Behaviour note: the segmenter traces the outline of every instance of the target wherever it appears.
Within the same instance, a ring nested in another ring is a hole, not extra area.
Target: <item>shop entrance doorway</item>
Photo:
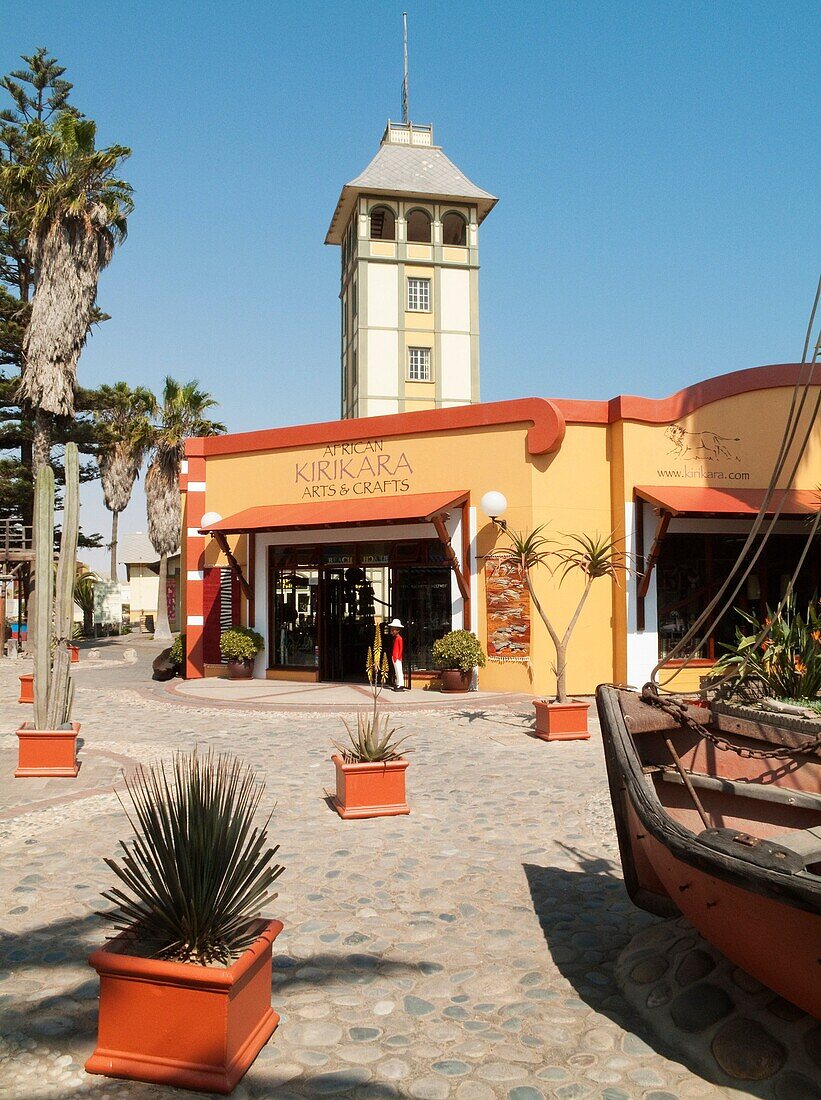
[[[319,681],[367,683],[366,660],[378,624],[389,657],[391,644],[387,624],[395,617],[404,623],[406,684],[415,671],[432,670],[432,643],[452,628],[451,567],[442,561],[444,551],[437,539],[407,542],[311,547],[280,547],[271,549],[269,572],[269,637],[275,641],[268,650],[268,667],[286,677],[290,669],[300,676],[312,670]]]
[[[337,682],[367,682],[365,670],[368,650],[373,644],[376,624],[384,620],[390,606],[376,595],[386,587],[388,569],[366,569],[356,566],[350,566],[344,569],[323,569],[321,575],[321,606],[320,675],[322,680]]]

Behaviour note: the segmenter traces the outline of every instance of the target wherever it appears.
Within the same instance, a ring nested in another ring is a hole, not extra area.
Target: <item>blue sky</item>
[[[101,280],[99,300],[112,317],[90,340],[78,370],[84,385],[123,379],[159,388],[164,374],[199,378],[221,403],[221,416],[234,431],[338,416],[338,251],[322,243],[339,191],[374,155],[387,117],[400,115],[401,12],[410,12],[411,118],[434,123],[436,140],[469,177],[501,198],[481,231],[481,352],[483,400],[533,395],[604,399],[620,392],[661,396],[716,373],[799,358],[810,301],[819,275],[817,45],[821,15],[817,3],[353,3],[63,3],[4,0],[0,44],[0,71],[16,67],[18,55],[43,44],[67,66],[75,104],[98,122],[101,142],[121,142],[134,148],[125,173],[137,191],[129,238]],[[107,521],[93,489],[85,490],[84,527],[105,530]],[[120,529],[145,529],[140,494]]]

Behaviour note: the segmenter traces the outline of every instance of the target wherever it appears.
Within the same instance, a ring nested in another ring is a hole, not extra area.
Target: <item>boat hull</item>
[[[613,689],[601,689],[597,695],[611,796],[626,887],[635,904],[662,917],[685,916],[702,935],[733,962],[773,991],[817,1018],[821,1018],[821,877],[813,873],[787,874],[711,848],[708,843],[668,815],[654,793],[618,707],[617,695]]]

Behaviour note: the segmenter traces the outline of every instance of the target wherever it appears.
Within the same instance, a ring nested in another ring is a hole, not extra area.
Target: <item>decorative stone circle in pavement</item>
[[[616,966],[616,977],[624,996],[659,1037],[676,1051],[686,1052],[709,1079],[753,1095],[781,1100],[820,1100],[821,1026],[795,1006],[781,999],[734,965],[702,938],[684,919],[659,922],[639,933],[622,952]]]
[[[810,1100],[819,1035],[793,1010],[737,972],[728,993],[738,1007],[701,1032],[689,1032],[675,1057],[668,1037],[655,1036],[649,1000],[667,1014],[679,993],[706,983],[728,990],[726,970],[703,945],[708,959],[665,948],[666,926],[631,905],[623,889],[598,733],[589,742],[548,744],[526,736],[533,723],[532,708],[489,708],[467,697],[462,708],[397,715],[415,748],[407,776],[411,816],[345,823],[325,803],[322,790],[331,785],[330,741],[340,733],[339,715],[178,706],[148,678],[156,648],[128,638],[139,654],[135,665],[112,659],[110,668],[75,666],[82,766],[77,780],[15,780],[18,666],[0,659],[0,895],[6,903],[0,915],[0,1096],[18,1100],[70,1100],[81,1096],[157,1100],[192,1094],[86,1075],[82,1066],[96,1039],[98,982],[85,960],[108,930],[96,913],[111,876],[103,862],[128,830],[115,793],[124,766],[197,744],[238,752],[257,767],[276,806],[270,831],[286,869],[272,913],[286,924],[275,945],[272,1001],[283,1022],[234,1093],[236,1100],[330,1097],[471,1100],[715,1100],[752,1094],[784,1100]],[[737,1036],[727,1027],[739,1016],[756,1021],[785,1053],[785,1065],[768,1079],[730,1082],[715,1058],[737,1059]],[[633,939],[628,998],[618,988],[615,961]],[[695,1059],[716,1042],[719,1054],[702,1063]],[[633,989],[642,991],[639,1014],[631,1006]],[[656,941],[634,940],[644,930],[662,937]]]

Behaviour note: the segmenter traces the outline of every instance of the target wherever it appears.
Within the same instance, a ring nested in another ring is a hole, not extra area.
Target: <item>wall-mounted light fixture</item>
[[[200,523],[200,529],[206,528],[215,524],[221,521],[223,517],[217,512],[210,511],[205,513],[202,517]]]
[[[501,492],[495,491],[489,491],[485,493],[480,502],[481,511],[502,531],[507,531],[507,524],[505,520],[501,518],[507,509],[508,503],[505,497]]]

